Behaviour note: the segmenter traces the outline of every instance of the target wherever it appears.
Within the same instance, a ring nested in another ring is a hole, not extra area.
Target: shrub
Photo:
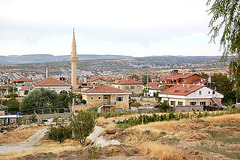
[[[75,136],[74,138],[80,142],[81,144],[85,145],[85,141],[87,136],[92,132],[95,125],[94,118],[90,112],[79,111],[78,116],[74,117],[73,118],[71,121],[71,126],[74,132]]]
[[[71,128],[67,126],[63,126],[62,124],[58,124],[57,127],[55,127],[51,126],[50,130],[47,133],[49,139],[60,142],[60,143],[64,141],[66,139],[71,137]]]

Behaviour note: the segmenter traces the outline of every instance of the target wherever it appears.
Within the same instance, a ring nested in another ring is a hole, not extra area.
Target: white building
[[[67,92],[71,91],[71,86],[67,84],[66,84],[63,82],[59,81],[56,79],[49,77],[47,78],[46,78],[42,80],[37,82],[37,84],[33,84],[34,88],[34,89],[38,89],[42,88],[56,91],[59,95],[59,93]]]
[[[183,85],[174,85],[174,86],[159,93],[159,97],[161,97],[163,102],[165,101],[169,103],[169,105],[173,107],[178,106],[211,106],[215,105],[221,107],[222,107],[221,100],[224,96],[222,94],[203,85],[187,85],[181,84]]]

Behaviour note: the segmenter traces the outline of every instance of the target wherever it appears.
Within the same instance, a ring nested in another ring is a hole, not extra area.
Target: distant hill
[[[18,64],[35,63],[42,63],[55,62],[59,62],[70,61],[70,55],[59,56],[55,56],[50,54],[28,54],[30,55],[25,55],[17,56],[19,55],[4,56],[0,56],[0,64]],[[129,57],[131,56],[113,55],[99,55],[89,54],[91,55],[83,54],[79,54],[81,55],[77,55],[80,61],[81,60],[97,60],[112,59],[116,59]]]

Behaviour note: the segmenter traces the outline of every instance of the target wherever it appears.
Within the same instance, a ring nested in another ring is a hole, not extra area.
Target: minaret
[[[76,54],[76,48],[75,33],[73,28],[73,32],[72,47],[72,51],[70,59],[71,63],[71,80],[72,90],[78,89],[77,88],[77,83],[76,85],[77,76],[77,72],[76,74],[77,70],[77,64],[78,58]]]

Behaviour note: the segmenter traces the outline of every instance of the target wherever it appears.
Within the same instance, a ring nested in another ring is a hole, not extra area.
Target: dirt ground
[[[103,147],[89,146],[85,148],[81,147],[77,142],[68,140],[61,144],[45,139],[41,140],[37,145],[40,147],[45,148],[45,150],[39,150],[28,152],[18,156],[12,157],[7,154],[0,154],[0,158],[9,159],[37,159],[41,160],[46,159],[60,159],[64,160],[77,159],[100,159],[133,160],[158,159],[170,160],[191,159],[240,159],[240,114],[235,114],[231,115],[225,115],[217,117],[210,117],[197,119],[174,121],[154,122],[146,124],[130,127],[124,130],[119,129],[115,123],[118,119],[112,118],[106,119],[102,118],[98,119],[97,124],[106,130],[115,130],[117,134],[108,134],[104,132],[100,135],[108,140],[117,140],[121,143],[120,145]]]

